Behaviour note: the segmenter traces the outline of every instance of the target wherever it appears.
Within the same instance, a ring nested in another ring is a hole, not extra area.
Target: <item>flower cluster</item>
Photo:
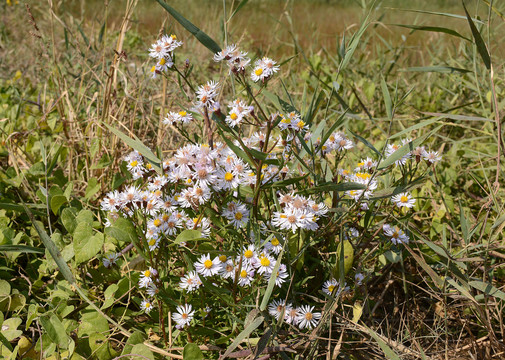
[[[116,219],[126,219],[134,224],[139,239],[134,250],[144,253],[145,269],[139,274],[138,287],[143,299],[139,307],[148,314],[166,296],[179,296],[179,303],[171,317],[179,329],[191,326],[197,310],[206,316],[210,309],[194,309],[195,298],[214,295],[217,288],[236,302],[251,298],[270,283],[274,289],[268,311],[276,320],[304,329],[314,329],[322,316],[310,305],[293,305],[302,301],[289,293],[288,279],[298,280],[297,260],[308,247],[321,243],[337,251],[329,252],[327,268],[338,269],[338,245],[354,247],[370,234],[370,227],[393,247],[409,244],[408,228],[392,222],[390,214],[412,209],[417,200],[408,192],[391,195],[389,201],[380,201],[386,210],[379,208],[377,190],[396,181],[395,177],[411,159],[431,165],[442,159],[438,154],[419,147],[396,160],[399,169],[391,165],[385,170],[379,166],[379,158],[353,156],[356,146],[352,138],[343,131],[322,132],[309,116],[304,117],[294,109],[272,109],[245,90],[250,90],[248,82],[258,82],[261,87],[279,71],[278,63],[265,57],[256,61],[249,78],[244,75],[252,60],[234,44],[214,55],[214,61],[225,61],[243,91],[236,91],[240,96],[221,109],[219,101],[223,94],[222,83],[211,80],[195,89],[193,103],[186,109],[176,108],[167,113],[164,123],[185,131],[188,124],[203,119],[202,136],[208,143],[188,143],[175,150],[154,166],[139,152],[133,151],[124,157],[125,165],[131,176],[131,183],[107,194],[101,201],[101,209],[107,213],[106,226],[114,226]],[[333,272],[313,288],[324,298],[335,298],[360,288],[366,277],[354,269],[354,285],[349,286]],[[158,60],[153,72],[158,73],[173,65],[173,51],[182,44],[173,36],[165,36],[150,48],[150,55]],[[109,254],[102,260],[105,267],[113,267],[120,254]],[[385,157],[392,156],[401,146],[389,143],[383,151]],[[364,226],[361,220],[366,212],[368,225]],[[212,137],[217,131],[221,136],[222,142]],[[404,139],[402,145],[412,143],[411,139]],[[342,212],[350,215],[347,220]]]
[[[153,78],[170,68],[174,65],[173,58],[173,54],[174,50],[182,45],[182,42],[177,40],[177,36],[173,35],[165,35],[160,39],[153,44],[149,50],[149,55],[156,60],[156,64],[152,66],[151,71]]]

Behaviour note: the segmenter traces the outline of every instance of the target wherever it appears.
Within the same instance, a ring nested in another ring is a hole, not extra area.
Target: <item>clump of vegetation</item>
[[[504,10],[486,2],[468,10],[466,5],[408,11],[415,24],[387,24],[384,7],[362,3],[362,21],[339,38],[334,51],[314,46],[302,48],[286,2],[280,19],[292,41],[289,51],[274,56],[254,50],[254,40],[237,24],[248,12],[263,11],[263,4],[225,2],[194,11],[222,11],[220,34],[214,23],[203,24],[214,30],[209,36],[164,1],[157,0],[155,10],[166,10],[170,25],[148,47],[146,39],[156,36],[130,28],[139,10],[136,1],[128,1],[116,33],[107,18],[116,9],[106,4],[105,19],[98,29],[77,23],[54,4],[31,7],[7,2],[3,17],[15,23],[21,15],[30,23],[31,38],[23,40],[13,27],[0,28],[0,45],[7,51],[28,40],[37,56],[32,68],[21,68],[9,59],[3,60],[0,88],[1,146],[0,257],[0,353],[7,358],[97,358],[169,358],[192,359],[257,358],[428,359],[498,357],[504,352],[502,308],[504,303],[503,240],[503,136],[500,106],[503,95],[503,64],[497,59]],[[420,56],[413,56],[412,39],[420,34],[432,37]],[[429,25],[434,18],[456,21],[455,28]],[[402,34],[385,38],[378,26]],[[223,49],[212,37],[222,39]]]

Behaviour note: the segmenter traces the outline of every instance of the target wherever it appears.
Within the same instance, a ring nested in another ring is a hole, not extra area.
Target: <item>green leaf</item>
[[[464,39],[468,41],[471,41],[468,38],[463,36],[454,30],[447,28],[444,27],[428,26],[410,25],[398,24],[392,24],[390,25],[407,28],[411,29],[415,31],[419,30],[420,31],[424,31],[435,32],[444,33]]]
[[[203,360],[204,356],[202,352],[196,343],[189,343],[184,347],[183,354],[183,359],[186,360]]]
[[[379,157],[383,156],[381,154],[372,144],[362,137],[358,135],[350,130],[349,130],[353,136],[354,136],[359,140],[366,146],[376,153]]]
[[[123,218],[119,218],[114,221],[110,227],[105,228],[105,234],[112,237],[117,240],[120,244],[124,244],[135,243],[138,241],[138,236],[134,226],[130,220]]]
[[[93,196],[100,190],[101,186],[96,178],[93,178],[89,179],[85,194],[85,199],[89,200],[92,196]]]
[[[468,12],[464,2],[462,0],[465,13],[474,38],[477,49],[482,58],[487,69],[489,70],[491,66],[491,60],[485,43],[480,33],[474,23]]]
[[[19,318],[9,318],[2,323],[2,328],[1,333],[8,341],[12,341],[13,340],[21,335],[22,335],[22,331],[17,329],[22,322],[23,321]]]
[[[348,64],[352,58],[355,51],[359,43],[362,36],[366,30],[369,25],[369,18],[372,11],[372,7],[362,22],[358,31],[352,35],[352,36],[347,47],[341,46],[341,48],[345,48],[345,54],[339,66],[337,73],[345,69]]]
[[[179,244],[183,242],[193,241],[198,240],[202,238],[201,232],[198,230],[185,229],[176,238],[174,242],[175,244]]]
[[[470,70],[448,66],[426,66],[422,67],[409,67],[405,69],[401,69],[400,71],[413,72],[428,72],[449,73],[453,73],[457,72],[462,73],[468,73],[473,71],[471,70]]]
[[[145,157],[146,159],[153,167],[159,174],[162,174],[161,161],[155,154],[136,137],[133,139],[128,136],[119,130],[105,123],[103,123],[107,128],[122,140],[125,144],[138,151],[141,155]]]
[[[123,349],[122,355],[126,355],[132,353],[132,349],[134,345],[143,343],[145,339],[145,334],[144,334],[138,330],[137,330],[129,337]]]
[[[7,252],[12,252],[31,253],[43,254],[45,253],[44,249],[25,245],[0,245],[0,252],[4,251]]]
[[[215,41],[184,17],[172,7],[160,0],[156,0],[161,6],[185,28],[192,34],[206,47],[214,53],[217,53],[221,51],[220,47]]]
[[[143,357],[143,359],[148,358],[146,359],[155,360],[154,354],[153,353],[146,345],[142,344],[137,344],[133,346],[131,350],[131,354],[139,355]]]
[[[56,216],[58,212],[58,211],[62,205],[66,203],[67,201],[66,197],[63,195],[56,195],[52,197],[50,203],[51,209]]]
[[[71,234],[74,232],[77,225],[76,217],[77,211],[75,208],[64,208],[62,212],[60,218],[65,229]]]
[[[489,296],[492,296],[500,299],[505,301],[505,292],[502,291],[495,287],[491,284],[486,282],[480,281],[469,281],[468,284],[469,285],[482,292]]]
[[[93,229],[89,224],[85,223],[79,223],[76,228],[74,233],[73,242],[76,263],[79,264],[89,260],[95,256],[101,249],[104,242],[104,237],[102,233],[93,234]]]
[[[240,9],[249,1],[247,0],[242,0],[233,12],[228,20],[229,21],[235,16],[237,12],[241,10]]]
[[[9,282],[5,280],[0,280],[0,299],[4,298],[9,296],[11,292],[11,286]]]
[[[243,341],[255,330],[261,325],[264,319],[263,315],[256,318],[251,322],[249,324],[234,340],[231,345],[227,348],[226,352],[223,354],[222,359],[224,360],[239,344]]]

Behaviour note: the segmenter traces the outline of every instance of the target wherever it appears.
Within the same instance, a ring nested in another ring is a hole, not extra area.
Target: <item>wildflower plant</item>
[[[143,270],[138,272],[136,293],[139,312],[148,314],[154,323],[159,322],[166,342],[166,320],[171,317],[180,331],[188,331],[189,338],[196,342],[194,334],[220,335],[209,330],[215,323],[231,329],[235,320],[243,323],[252,309],[258,308],[266,327],[295,329],[304,332],[324,328],[328,310],[325,303],[354,298],[366,284],[368,270],[353,253],[366,249],[370,242],[379,240],[379,248],[398,253],[414,239],[407,226],[420,201],[412,190],[442,157],[437,153],[428,151],[420,145],[423,139],[406,139],[399,143],[387,143],[380,151],[367,141],[343,128],[345,112],[336,118],[328,113],[317,113],[316,98],[304,113],[297,110],[297,104],[283,100],[269,91],[268,87],[283,70],[276,61],[267,57],[252,59],[237,45],[231,45],[214,55],[213,60],[225,67],[226,77],[195,85],[189,76],[178,69],[176,50],[183,44],[173,35],[165,35],[151,46],[148,53],[156,62],[152,69],[153,77],[169,76],[172,70],[186,83],[182,90],[189,99],[185,107],[169,109],[165,116],[166,131],[176,131],[187,141],[176,150],[165,152],[167,158],[159,159],[149,149],[140,146],[123,157],[131,177],[121,190],[108,193],[101,203],[109,232],[113,237],[128,232],[136,252],[143,257]],[[115,254],[104,254],[103,266],[112,268],[119,257]]]

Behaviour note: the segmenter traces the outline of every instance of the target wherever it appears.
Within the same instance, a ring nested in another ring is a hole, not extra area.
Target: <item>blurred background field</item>
[[[420,259],[371,256],[359,266],[373,270],[367,285],[370,305],[360,319],[382,337],[402,359],[497,359],[505,357],[503,309],[505,305],[505,216],[504,147],[501,123],[505,117],[505,2],[480,0],[465,2],[491,56],[492,74],[481,57],[460,1],[375,1],[373,8],[370,1],[251,0],[230,19],[239,1],[175,0],[168,3],[222,45],[237,43],[252,56],[268,55],[282,63],[280,79],[273,80],[269,90],[284,95],[287,91],[302,112],[308,108],[313,94],[334,89],[338,96],[327,98],[332,119],[347,111],[344,129],[353,131],[381,148],[389,135],[419,137],[442,125],[427,141],[432,149],[440,151],[444,159],[428,183],[412,191],[420,199],[414,222],[423,237],[414,244]],[[118,169],[127,147],[101,125],[103,121],[136,136],[152,149],[174,150],[182,140],[160,124],[166,111],[184,101],[175,95],[180,88],[176,78],[155,82],[150,79],[148,49],[161,33],[175,33],[184,43],[177,61],[189,60],[198,83],[203,83],[220,70],[208,51],[154,1],[35,1],[17,2],[13,0],[0,3],[0,247],[1,312],[15,329],[1,338],[4,354],[20,353],[21,335],[35,342],[43,332],[47,343],[54,343],[54,333],[41,331],[55,315],[64,330],[59,336],[74,339],[79,357],[110,359],[127,350],[128,340],[110,329],[62,279],[19,201],[27,203],[42,227],[48,231],[94,302],[103,303],[110,278],[101,273],[99,257],[86,264],[76,264],[70,235],[61,215],[66,207],[92,210],[94,222],[100,221],[99,200],[112,188],[119,188],[125,179]],[[383,348],[341,319],[347,343],[341,344],[340,359],[384,358]],[[338,71],[350,43],[369,13],[369,23],[347,67]],[[122,319],[126,325],[150,333],[133,305]],[[383,78],[396,105],[394,120],[389,120],[381,86]],[[45,357],[69,356],[70,349],[56,345],[45,352]],[[96,323],[101,332],[99,336],[81,325]],[[88,272],[101,279],[89,279]]]

